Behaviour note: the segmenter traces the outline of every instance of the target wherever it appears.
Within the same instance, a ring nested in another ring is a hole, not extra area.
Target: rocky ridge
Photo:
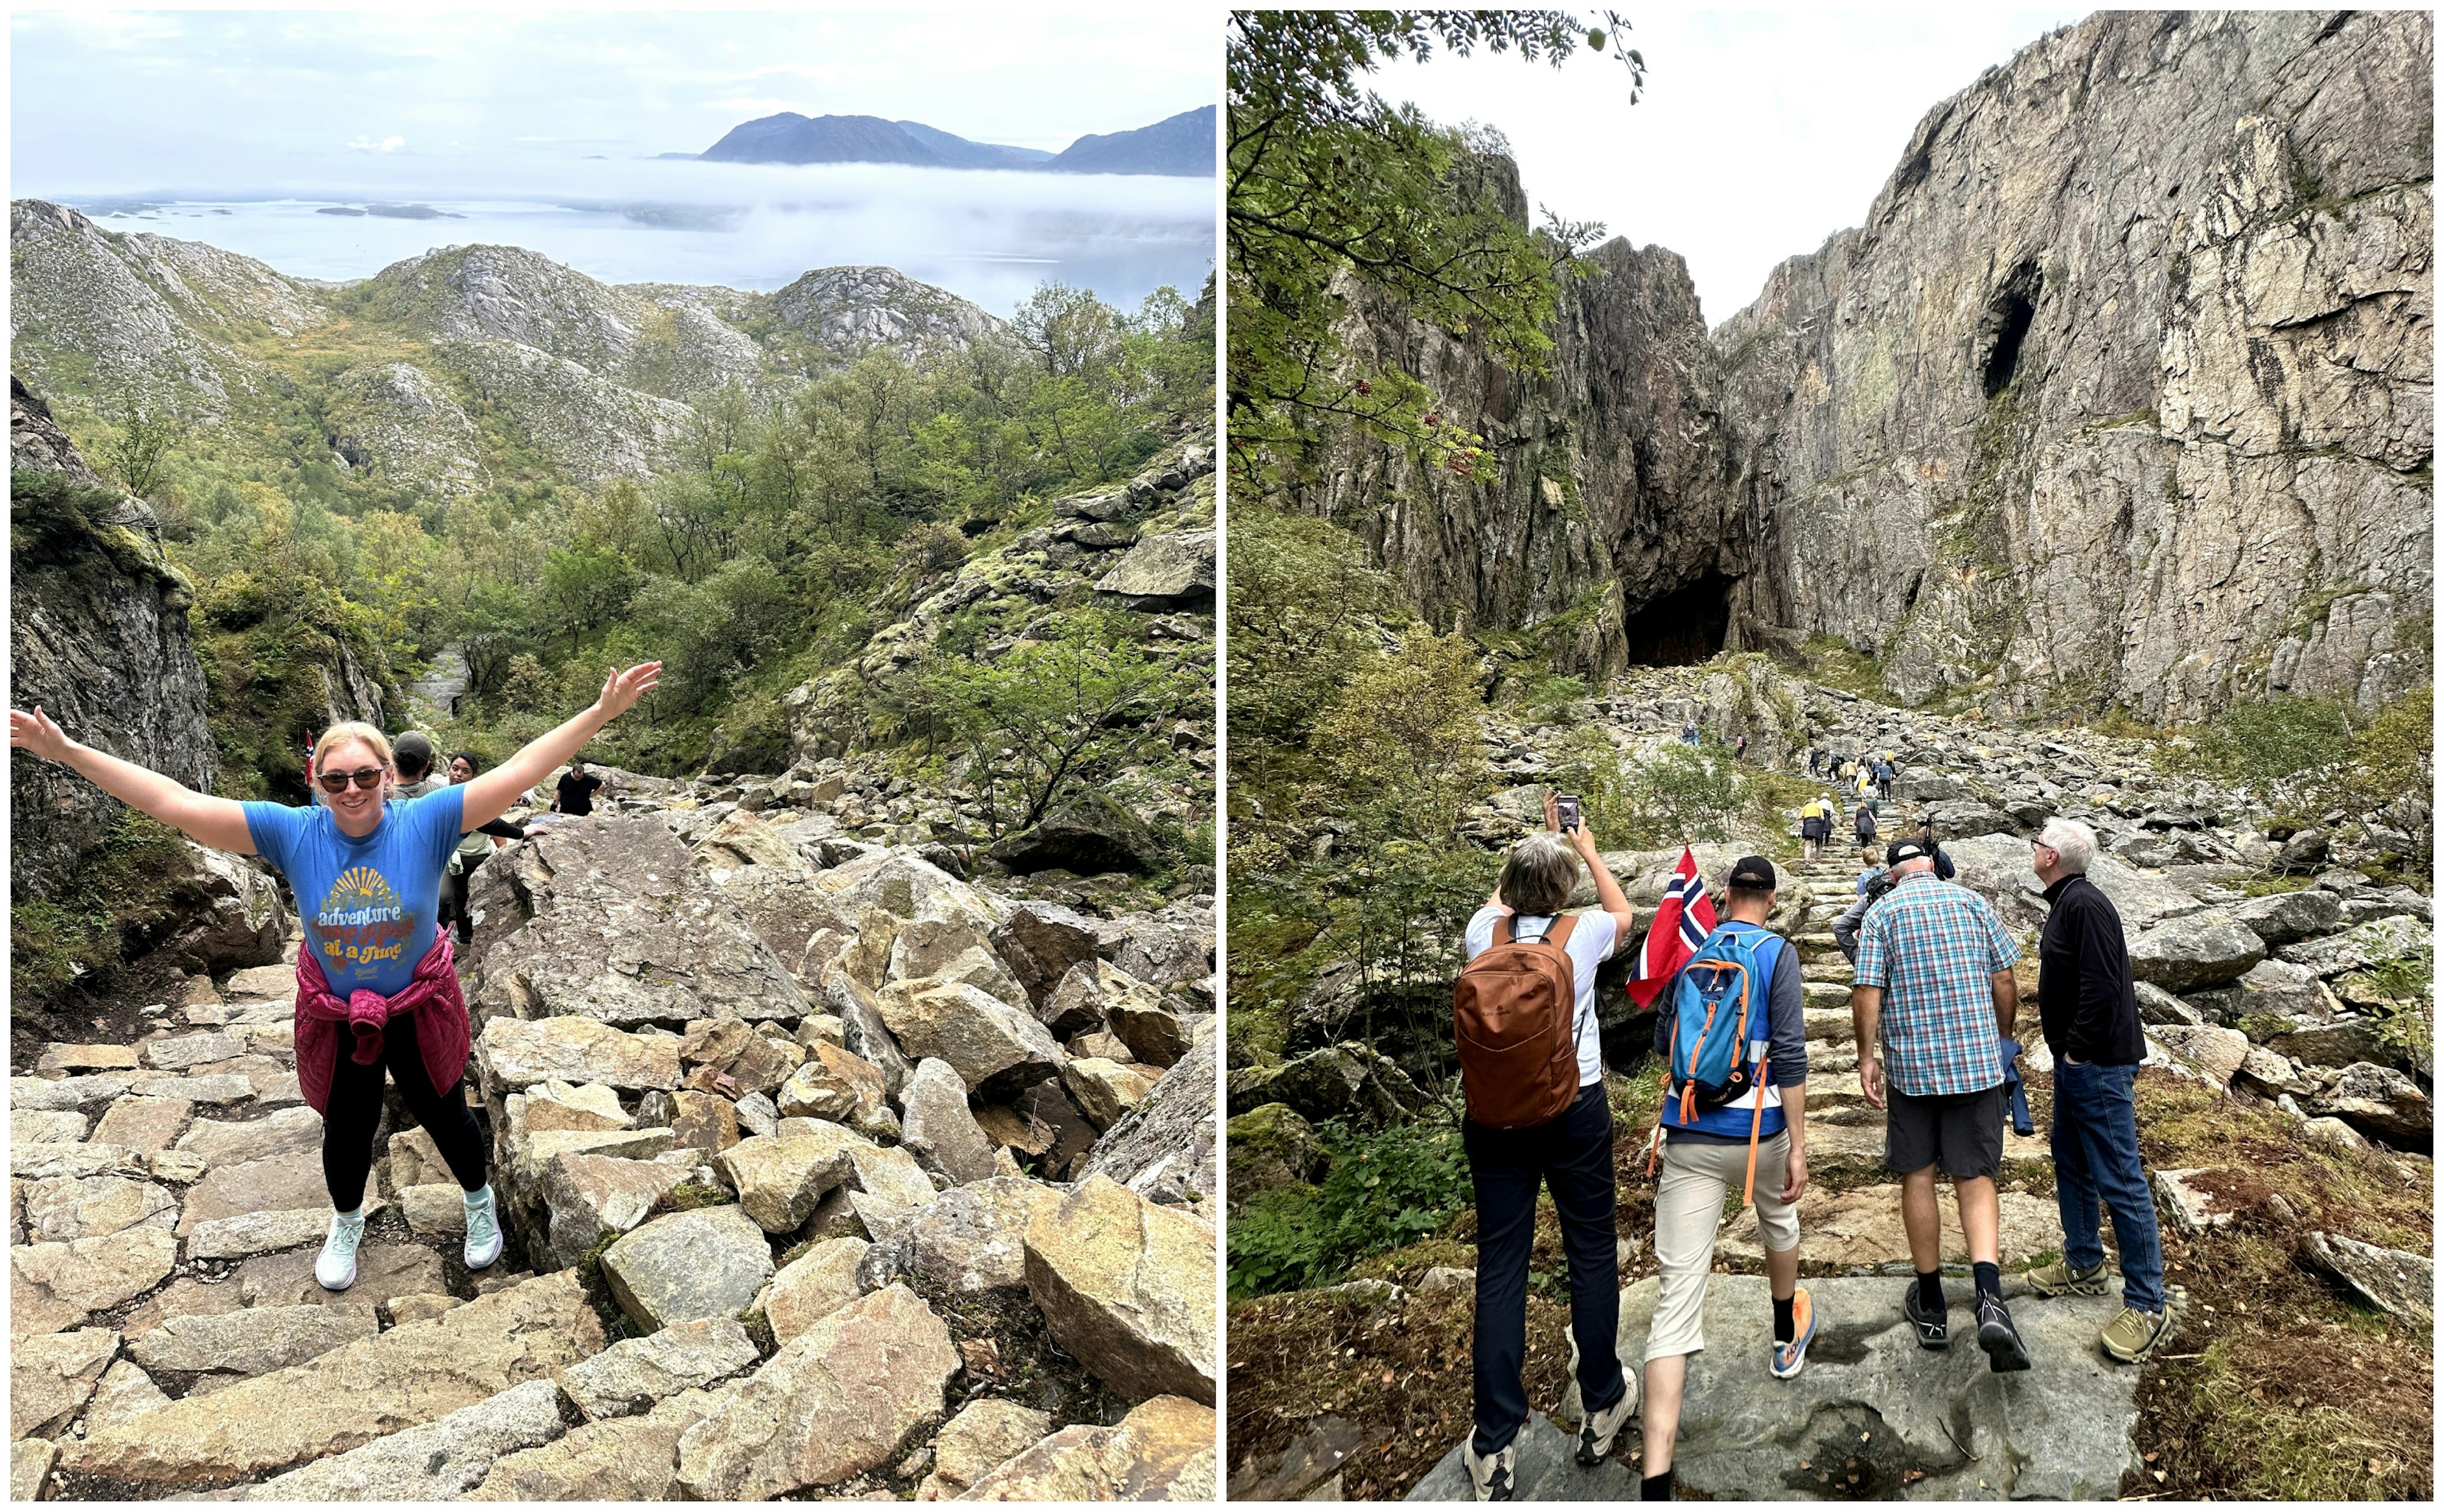
[[[490,1131],[509,1249],[493,1270],[471,1277],[456,1260],[457,1190],[421,1131],[387,1125],[357,1287],[324,1294],[309,1275],[329,1209],[319,1165],[320,1121],[296,1092],[287,965],[193,979],[134,1044],[49,1044],[11,1083],[12,1433],[19,1494],[74,1498],[237,1488],[248,1498],[666,1499],[912,1489],[919,1496],[1212,1496],[1214,1459],[1213,918],[1200,896],[1152,913],[1113,911],[1083,878],[1074,908],[962,882],[956,853],[877,821],[889,802],[834,765],[716,788],[613,773],[594,817],[562,820],[475,875],[476,944],[462,955],[478,1036],[469,1079]]]
[[[1349,279],[1345,339],[1360,361],[1398,362],[1442,395],[1451,423],[1483,435],[1504,463],[1491,486],[1435,472],[1345,435],[1285,504],[1359,529],[1430,618],[1538,635],[1560,669],[1596,673],[1824,634],[1872,656],[1883,691],[1912,704],[1944,693],[2011,714],[2124,706],[2157,723],[2196,719],[2234,698],[2283,692],[2343,697],[2369,710],[2428,678],[2432,598],[2432,20],[2421,13],[2102,13],[2046,36],[1929,113],[1863,224],[1781,266],[1750,306],[1708,331],[1676,255],[1616,241],[1592,253],[1593,276],[1564,288],[1549,378],[1507,373],[1470,340],[1425,328]],[[1492,161],[1496,197],[1525,211],[1508,162]]]
[[[321,382],[290,376],[273,354],[328,338],[384,337],[383,353],[331,380],[324,422],[335,464],[407,489],[451,493],[479,490],[495,466],[472,417],[490,408],[509,420],[513,433],[574,480],[642,475],[664,461],[694,415],[689,406],[728,385],[823,368],[879,345],[907,350],[998,339],[1004,323],[971,303],[882,267],[813,269],[778,294],[660,284],[609,286],[521,248],[449,246],[395,264],[367,279],[332,283],[287,277],[262,263],[200,243],[106,230],[74,209],[35,199],[11,203],[12,353],[26,376],[57,396],[137,392],[207,425],[222,425],[250,405]]]

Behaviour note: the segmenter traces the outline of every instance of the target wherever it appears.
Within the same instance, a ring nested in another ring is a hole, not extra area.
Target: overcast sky
[[[784,110],[914,120],[975,139],[1058,151],[1082,135],[1135,128],[1215,100],[1220,22],[1181,8],[1067,9],[1029,4],[1023,26],[983,11],[637,10],[508,15],[495,11],[118,11],[15,10],[10,19],[13,194],[159,192],[326,181],[380,158],[381,178],[417,179],[408,160],[435,168],[702,151],[736,123]]]
[[[1927,111],[2052,28],[2083,19],[2086,9],[2019,10],[1965,6],[1935,11],[1755,12],[1623,9],[1648,67],[1646,92],[1633,107],[1623,66],[1583,53],[1558,70],[1500,55],[1385,65],[1375,77],[1379,91],[1450,124],[1474,119],[1507,134],[1518,157],[1528,199],[1572,220],[1597,220],[1639,245],[1661,244],[1686,258],[1709,324],[1719,324],[1755,298],[1771,267],[1789,256],[1815,250],[1834,231],[1859,224]]]

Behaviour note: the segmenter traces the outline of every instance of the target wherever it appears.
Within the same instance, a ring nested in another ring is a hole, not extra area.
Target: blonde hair
[[[1519,842],[1506,860],[1496,889],[1501,899],[1519,913],[1533,916],[1558,915],[1566,906],[1569,895],[1577,883],[1580,861],[1578,856],[1559,835],[1549,831],[1536,831]]]
[[[353,742],[362,742],[374,751],[386,774],[396,776],[394,752],[388,738],[383,732],[370,724],[351,721],[332,726],[322,734],[315,744],[313,751],[313,772],[318,773],[323,770],[326,756],[336,747]]]

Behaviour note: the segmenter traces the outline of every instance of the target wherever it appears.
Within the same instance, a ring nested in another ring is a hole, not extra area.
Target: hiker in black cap
[[[1776,901],[1776,876],[1769,859],[1752,856],[1735,861],[1729,877],[1725,919],[1692,954],[1691,966],[1731,957],[1754,965],[1765,980],[1751,984],[1751,1005],[1763,994],[1764,1025],[1750,1018],[1747,1041],[1767,1040],[1766,1076],[1750,1079],[1743,1094],[1708,1109],[1667,1090],[1657,1126],[1661,1173],[1656,1196],[1655,1248],[1662,1279],[1645,1353],[1642,1468],[1644,1500],[1671,1500],[1672,1461],[1690,1355],[1704,1349],[1702,1309],[1728,1193],[1744,1182],[1754,1204],[1775,1312],[1768,1374],[1786,1379],[1800,1374],[1817,1323],[1808,1294],[1797,1284],[1800,1238],[1797,1205],[1807,1185],[1805,1113],[1807,1056],[1801,968],[1787,941],[1764,926]],[[1691,1056],[1702,1021],[1698,997],[1676,979],[1657,1020],[1655,1051],[1703,1082],[1702,1056]]]

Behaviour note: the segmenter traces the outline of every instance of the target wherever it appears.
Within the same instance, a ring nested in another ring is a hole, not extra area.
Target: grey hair
[[[2064,872],[2074,875],[2083,875],[2087,872],[2096,853],[2096,836],[2092,828],[2083,822],[2057,817],[2047,820],[2035,842],[2055,850]]]
[[[1533,916],[1550,916],[1562,913],[1578,879],[1579,858],[1570,846],[1552,831],[1539,831],[1525,838],[1512,849],[1502,869],[1496,891],[1503,901],[1519,913]]]

